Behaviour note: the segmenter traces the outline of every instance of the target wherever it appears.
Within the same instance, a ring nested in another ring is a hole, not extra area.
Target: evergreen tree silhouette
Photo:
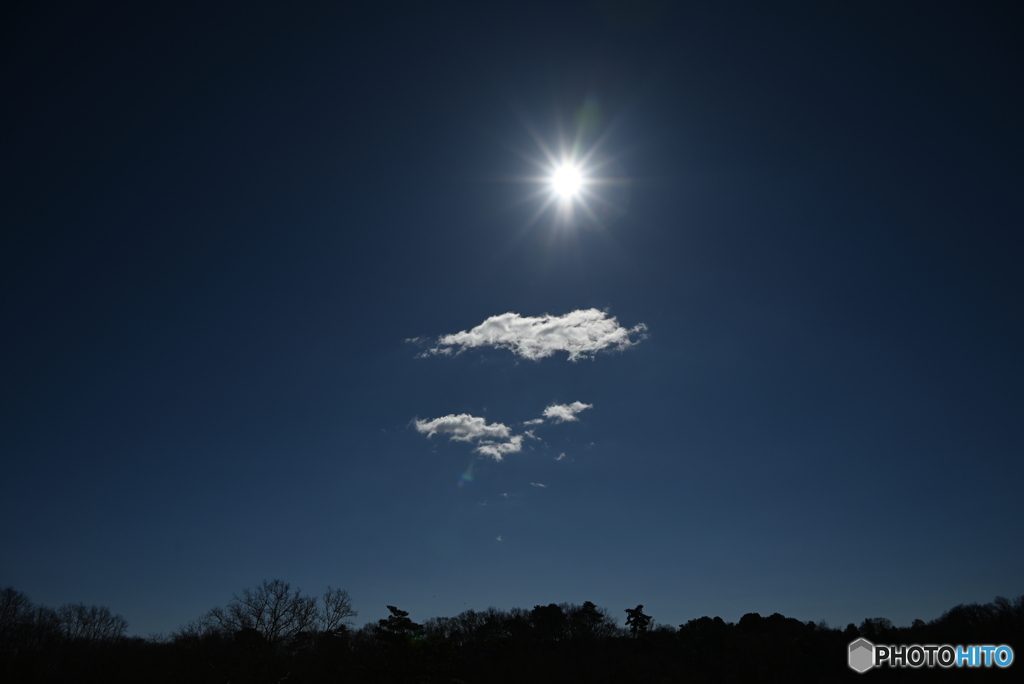
[[[634,609],[624,609],[627,614],[626,624],[629,628],[634,637],[647,631],[653,617],[643,614],[643,605],[641,604]]]

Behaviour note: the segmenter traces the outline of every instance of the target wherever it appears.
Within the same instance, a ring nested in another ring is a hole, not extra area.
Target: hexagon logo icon
[[[865,639],[860,638],[849,644],[848,663],[850,668],[860,673],[865,672],[873,666],[874,656],[874,645]]]

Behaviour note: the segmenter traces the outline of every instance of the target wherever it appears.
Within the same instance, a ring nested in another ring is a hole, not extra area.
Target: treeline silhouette
[[[1024,665],[1015,662],[1008,668],[880,668],[861,675],[847,668],[847,645],[859,636],[880,644],[1006,644],[1024,658],[1024,597],[957,606],[928,623],[917,619],[908,627],[896,627],[886,618],[872,618],[841,628],[774,615],[747,614],[735,623],[705,616],[675,627],[656,623],[642,605],[625,609],[625,627],[620,627],[611,612],[590,602],[537,605],[530,609],[466,611],[454,617],[434,617],[418,623],[398,607],[388,605],[389,617],[354,628],[352,602],[347,591],[329,588],[322,597],[309,596],[277,579],[238,594],[224,607],[215,608],[167,637],[124,637],[128,622],[106,608],[71,603],[56,610],[36,605],[14,588],[0,589],[0,682],[195,682],[204,683],[355,682],[464,684],[542,682],[820,682],[859,681],[859,676],[890,681],[1024,681]]]

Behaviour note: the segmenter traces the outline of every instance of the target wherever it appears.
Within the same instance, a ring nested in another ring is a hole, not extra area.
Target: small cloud
[[[549,406],[544,410],[543,415],[546,418],[551,419],[558,423],[578,420],[575,415],[584,410],[592,408],[593,404],[586,404],[576,401],[571,404],[566,404],[562,405],[556,404]]]
[[[501,423],[488,424],[485,418],[473,416],[469,414],[450,414],[443,417],[431,420],[414,420],[415,429],[429,438],[436,434],[448,434],[450,441],[478,442],[475,451],[501,461],[504,454],[521,451],[523,437],[519,435],[511,435],[509,428]]]
[[[542,488],[547,488],[547,484],[531,482],[531,486]]]
[[[443,417],[431,420],[414,420],[417,431],[431,437],[435,434],[441,433],[450,435],[450,440],[469,441],[484,438],[492,439],[496,438],[507,439],[510,433],[508,427],[500,423],[495,423],[488,425],[485,418],[473,416],[469,414],[450,414]]]
[[[415,417],[411,423],[419,433],[426,435],[428,439],[438,434],[447,435],[450,441],[475,443],[473,451],[500,461],[508,454],[522,452],[524,438],[544,442],[536,436],[534,430],[524,430],[522,434],[513,434],[511,429],[503,423],[490,423],[483,417],[463,414],[450,414],[439,418],[422,420]],[[570,404],[553,404],[544,409],[542,418],[527,421],[524,425],[539,425],[547,419],[557,423],[577,421],[576,415],[583,410],[590,409],[593,405],[576,401]]]
[[[505,454],[521,452],[522,447],[523,435],[516,435],[510,437],[508,442],[496,442],[491,440],[481,441],[474,450],[484,455],[490,456],[500,462]]]
[[[560,461],[566,458],[566,456],[565,452],[562,452],[553,460]]]
[[[500,535],[496,537],[496,539],[497,541],[501,542],[503,541],[503,537],[504,536]]]
[[[560,351],[567,352],[569,361],[592,357],[599,352],[613,350],[624,350],[639,343],[645,336],[646,326],[642,323],[630,328],[623,328],[616,319],[597,309],[578,310],[559,316],[524,317],[512,312],[490,317],[474,328],[440,337],[434,347],[423,352],[420,356],[459,353],[470,348],[490,346],[499,349],[506,349],[523,358],[537,360],[551,356]]]

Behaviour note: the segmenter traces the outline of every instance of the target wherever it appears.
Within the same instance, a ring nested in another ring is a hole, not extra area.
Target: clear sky
[[[265,579],[281,578],[310,593],[347,588],[363,624],[396,605],[418,620],[476,609],[591,600],[617,614],[639,603],[661,624],[757,611],[840,625],[882,615],[902,625],[960,604],[1024,594],[1024,474],[1022,17],[1018,3],[607,2],[292,3],[23,2],[0,21],[0,283],[2,290],[0,581],[46,606],[83,601],[124,615],[133,634],[167,633]],[[585,182],[576,198],[552,200],[552,163],[575,158]]]

